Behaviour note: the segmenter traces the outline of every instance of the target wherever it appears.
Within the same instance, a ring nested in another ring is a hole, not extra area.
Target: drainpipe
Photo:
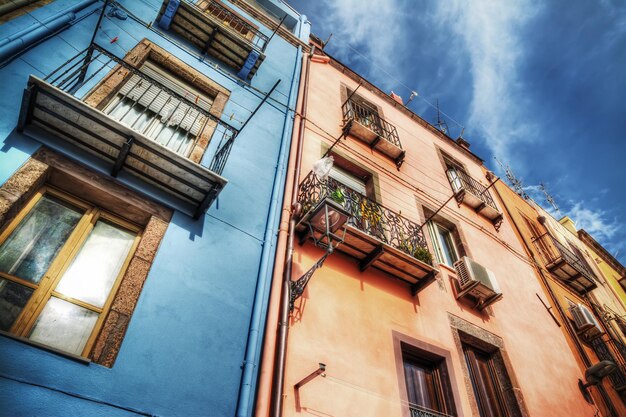
[[[98,0],[85,0],[70,7],[43,20],[1,40],[0,41],[0,62],[5,60],[16,54],[32,44],[42,39],[67,25],[73,21],[76,17],[75,13],[95,3]]]
[[[268,226],[265,233],[258,278],[248,338],[241,385],[238,398],[236,417],[250,417],[254,408],[255,392],[254,388],[257,382],[260,360],[263,344],[263,336],[265,325],[265,319],[269,301],[269,292],[273,275],[273,266],[276,249],[277,232],[280,222],[279,208],[282,204],[287,170],[286,165],[291,142],[293,110],[287,110],[281,139],[280,150],[272,192],[272,197],[267,219]],[[294,108],[296,104],[299,72],[302,59],[302,47],[298,47],[292,77],[292,83],[288,98],[289,109]]]
[[[277,346],[275,357],[272,390],[270,408],[270,416],[275,417],[282,417],[284,382],[287,343],[289,328],[289,308],[290,286],[292,271],[293,252],[296,221],[296,217],[300,209],[297,199],[302,157],[304,135],[306,123],[308,92],[308,88],[312,51],[307,57],[303,88],[303,95],[300,113],[300,121],[298,129],[297,147],[291,201],[291,215],[289,223],[288,239],[281,291],[280,308],[277,336]]]
[[[525,240],[517,224],[514,220],[504,198],[500,194],[496,186],[494,189],[499,197],[506,212],[510,219],[512,224],[528,254],[535,268],[539,275],[540,279],[548,294],[553,304],[559,313],[560,317],[569,336],[573,342],[586,368],[592,365],[586,353],[580,344],[575,333],[571,328],[568,322],[568,319],[555,294],[550,286],[549,281],[545,275],[543,269],[537,265],[541,265],[537,260],[529,245]],[[615,409],[603,386],[599,384],[597,387],[607,408],[611,414],[617,416]]]

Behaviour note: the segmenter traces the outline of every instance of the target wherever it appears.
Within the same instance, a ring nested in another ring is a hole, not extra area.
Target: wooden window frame
[[[193,86],[201,93],[212,98],[213,103],[208,113],[220,119],[227,101],[230,95],[230,91],[150,41],[144,39],[126,54],[123,60],[133,67],[139,69],[147,61],[155,65],[173,77]],[[103,111],[117,96],[119,91],[132,76],[131,72],[118,64],[90,91],[85,99],[85,103],[98,110]],[[198,132],[195,142],[187,158],[195,163],[200,163],[206,151],[217,126],[215,122],[209,119],[202,131]]]
[[[441,369],[440,373],[444,375],[444,382],[447,389],[444,389],[445,402],[448,415],[455,417],[463,417],[463,413],[462,408],[458,407],[461,401],[452,364],[452,357],[450,351],[431,342],[414,338],[396,331],[392,331],[392,335],[398,385],[400,396],[400,401],[406,406],[403,406],[403,417],[409,417],[412,415],[408,406],[409,402],[404,369],[404,358],[406,354],[414,357],[423,362],[430,363],[434,363]]]
[[[45,147],[40,147],[0,188],[0,233],[19,215],[38,190],[44,186],[51,186],[72,195],[80,195],[81,199],[110,212],[143,229],[142,236],[119,286],[93,346],[87,357],[82,357],[69,353],[2,331],[0,335],[84,363],[94,362],[107,367],[112,367],[120,350],[127,329],[153,262],[173,214],[172,210],[166,208],[130,190],[111,179],[69,159]]]
[[[435,220],[428,221],[428,229],[431,236],[431,240],[433,245],[436,259],[438,263],[448,266],[450,268],[454,268],[454,263],[460,259],[462,251],[457,242],[459,240],[458,234],[455,227],[451,228]],[[440,231],[442,230],[449,234],[450,238],[451,248],[453,250],[456,260],[452,262],[452,265],[448,265],[445,258],[441,241],[442,237]]]
[[[98,318],[82,351],[79,356],[87,357],[93,346],[116,295],[122,279],[128,267],[142,236],[142,228],[115,215],[62,191],[50,186],[44,186],[38,190],[30,200],[0,234],[0,245],[4,243],[39,201],[45,196],[49,195],[57,199],[84,210],[80,219],[57,254],[51,261],[48,268],[37,284],[19,278],[6,273],[0,272],[0,278],[28,287],[34,290],[30,298],[9,331],[13,335],[20,337],[27,338],[48,302],[53,297],[57,298],[98,314]],[[98,307],[56,292],[56,288],[65,273],[85,243],[96,223],[100,218],[135,234],[134,240],[128,252],[102,307]]]
[[[471,381],[474,394],[479,410],[480,416],[485,417],[486,413],[484,403],[488,400],[481,395],[481,390],[477,389],[477,385],[482,385],[484,390],[489,390],[484,380],[480,379],[481,372],[477,367],[477,354],[482,356],[486,359],[488,371],[488,377],[494,389],[496,403],[499,408],[497,417],[510,417],[504,396],[503,390],[497,375],[497,371],[493,353],[487,352],[468,344],[463,343],[463,352]]]

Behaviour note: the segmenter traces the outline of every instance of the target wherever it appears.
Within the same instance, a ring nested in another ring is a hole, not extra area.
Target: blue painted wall
[[[203,62],[131,19],[105,18],[96,40],[121,57],[142,39],[147,38],[205,74],[232,92],[222,117],[238,128],[262,99],[261,91],[268,91],[278,79],[282,81],[272,96],[277,102],[267,102],[238,136],[223,174],[230,181],[208,213],[196,222],[181,212],[175,212],[144,287],[116,362],[112,369],[93,364],[86,365],[0,335],[0,415],[132,415],[133,411],[153,415],[235,416],[241,390],[244,358],[259,359],[278,219],[269,203],[282,201],[286,160],[293,122],[293,113],[300,73],[301,50],[275,35],[266,50],[266,59],[251,83],[253,88],[237,82],[234,72],[218,62],[219,69]],[[40,145],[37,141],[14,131],[22,95],[29,74],[44,76],[88,45],[103,2],[97,2],[78,13],[74,24],[14,59],[0,70],[0,183],[4,183]],[[76,2],[59,0],[0,26],[0,40],[64,9]],[[154,21],[162,2],[156,0],[128,0],[120,2],[144,21]],[[304,40],[308,39],[309,23],[276,0],[275,5],[282,8],[299,22],[293,30]],[[68,149],[67,154],[104,172],[104,168],[92,159]],[[259,366],[253,363],[248,377],[253,395]],[[241,415],[252,415],[251,399],[247,397],[239,407]],[[251,324],[261,335],[249,337]],[[272,31],[259,24],[263,32],[270,35]]]

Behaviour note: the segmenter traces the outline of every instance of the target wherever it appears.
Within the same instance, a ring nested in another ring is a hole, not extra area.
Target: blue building
[[[302,60],[310,26],[306,19],[280,0],[159,0],[81,1],[61,0],[32,2],[2,9],[0,32],[0,289],[0,415],[155,415],[252,416],[278,226]]]

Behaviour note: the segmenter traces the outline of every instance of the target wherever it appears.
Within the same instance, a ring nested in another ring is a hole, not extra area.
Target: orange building
[[[494,188],[501,198],[506,213],[535,264],[538,274],[552,311],[559,322],[582,370],[604,360],[609,360],[619,367],[597,386],[587,389],[603,415],[626,416],[626,348],[624,336],[625,323],[622,318],[626,312],[622,303],[591,255],[588,246],[581,240],[572,220],[568,217],[557,220],[535,203],[525,200],[503,184],[497,183]],[[584,239],[590,241],[591,237],[584,231]]]
[[[597,415],[595,406],[585,401],[577,383],[584,378],[584,366],[562,330],[562,318],[555,316],[528,251],[493,187],[509,189],[490,175],[464,139],[453,140],[410,111],[397,96],[390,96],[333,58],[319,51],[305,58],[290,163],[257,402],[257,416],[486,416],[589,417]],[[335,160],[326,179],[313,173],[315,163],[327,155]],[[344,241],[329,252],[327,224],[333,245],[344,236]],[[346,228],[331,228],[343,219]]]

